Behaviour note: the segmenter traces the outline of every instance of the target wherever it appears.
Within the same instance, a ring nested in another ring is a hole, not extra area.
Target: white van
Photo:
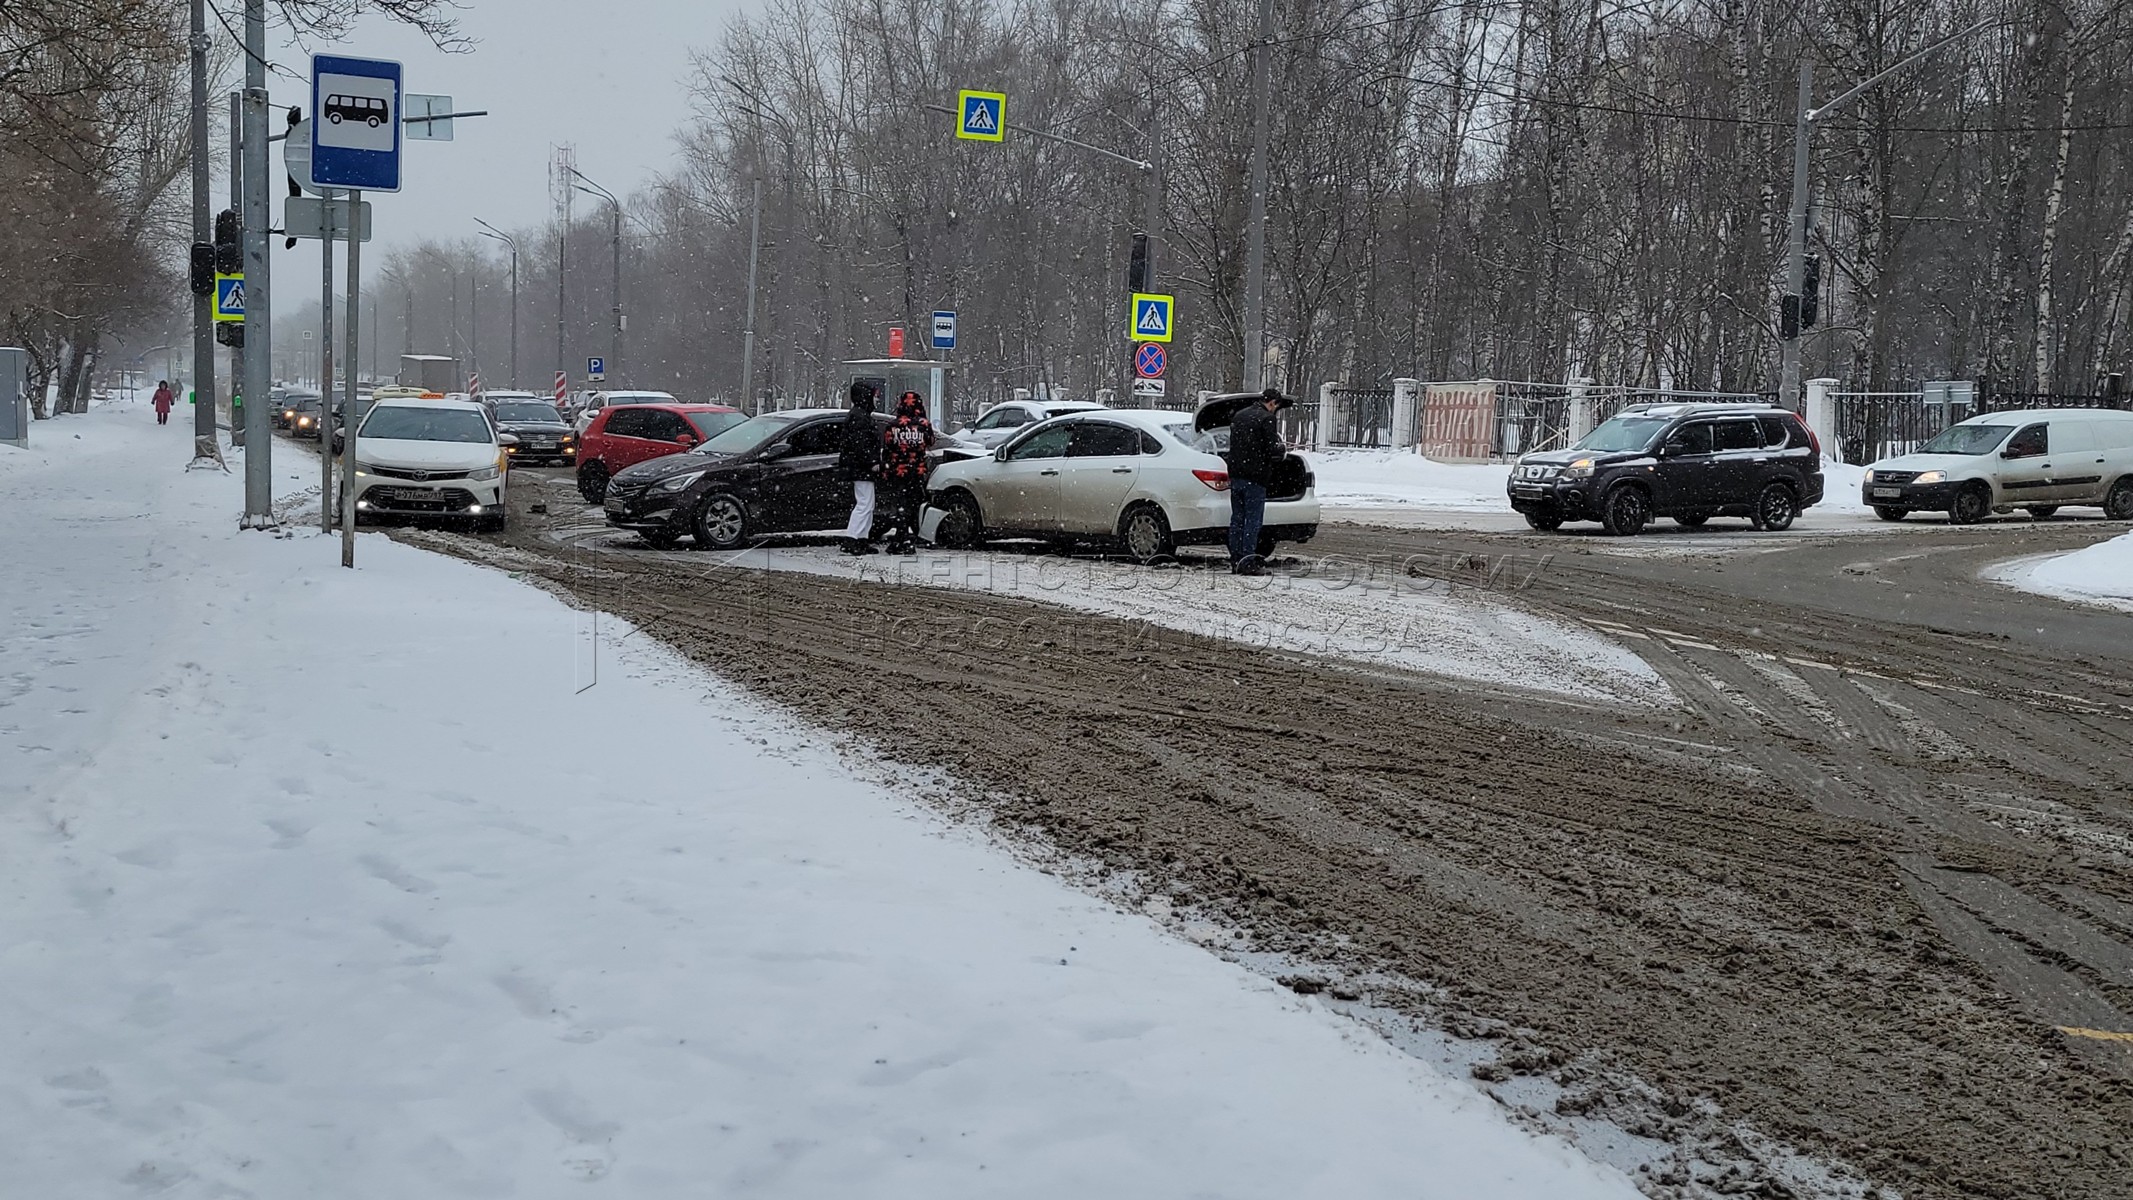
[[[2100,506],[2112,520],[2133,520],[2133,412],[2098,409],[2041,409],[1992,412],[1955,424],[1911,453],[1872,463],[1863,482],[1863,499],[1882,519],[1896,521],[1915,511],[1945,511],[1953,523],[1973,523],[1993,512],[2006,513],[2020,507],[2041,520],[2065,506]]]

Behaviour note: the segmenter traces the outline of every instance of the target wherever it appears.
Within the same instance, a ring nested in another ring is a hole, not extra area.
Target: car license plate
[[[1903,490],[1899,487],[1875,487],[1871,493],[1877,498],[1900,498]]]
[[[552,450],[556,448],[557,443],[552,440],[536,440],[529,443],[531,448],[537,450]]]
[[[613,515],[627,515],[627,507],[621,500],[611,498],[606,501],[604,508],[606,512]]]

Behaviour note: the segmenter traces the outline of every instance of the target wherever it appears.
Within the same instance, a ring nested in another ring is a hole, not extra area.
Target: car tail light
[[[1218,491],[1226,491],[1229,487],[1229,474],[1225,471],[1196,469],[1191,472],[1196,478],[1211,489]]]

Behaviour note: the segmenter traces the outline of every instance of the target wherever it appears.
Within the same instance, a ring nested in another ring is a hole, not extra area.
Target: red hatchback
[[[701,404],[627,404],[606,406],[596,415],[581,436],[578,457],[578,488],[588,503],[599,504],[604,500],[610,478],[624,469],[644,461],[691,450],[714,435],[746,420],[742,413],[729,406]]]

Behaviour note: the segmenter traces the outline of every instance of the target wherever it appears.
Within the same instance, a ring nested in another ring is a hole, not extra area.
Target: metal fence
[[[2049,408],[2080,408],[2123,409],[2133,402],[2133,398],[2122,392],[2090,395],[2050,393],[1993,391],[1986,393],[1979,407],[1980,412]]]
[[[1330,390],[1333,412],[1316,415],[1326,422],[1325,444],[1332,446],[1366,448],[1390,448],[1392,441],[1393,392],[1390,388],[1380,389],[1335,387]]]
[[[1633,405],[1676,403],[1768,403],[1775,399],[1773,394],[1705,391],[1496,380],[1490,381],[1423,383],[1419,390],[1411,424],[1400,444],[1413,445],[1426,440],[1432,421],[1432,395],[1456,394],[1446,401],[1466,407],[1475,404],[1477,391],[1487,393],[1486,456],[1492,459],[1510,459],[1529,452],[1566,448],[1575,438],[1579,405],[1590,409],[1584,418],[1595,426]],[[1482,447],[1477,440],[1469,449],[1479,451]]]
[[[1831,448],[1841,461],[1860,466],[1880,459],[1908,453],[1949,427],[1975,414],[1975,404],[1966,396],[1951,397],[1944,392],[1932,398],[1921,392],[1831,392],[1831,413],[1837,445]]]

